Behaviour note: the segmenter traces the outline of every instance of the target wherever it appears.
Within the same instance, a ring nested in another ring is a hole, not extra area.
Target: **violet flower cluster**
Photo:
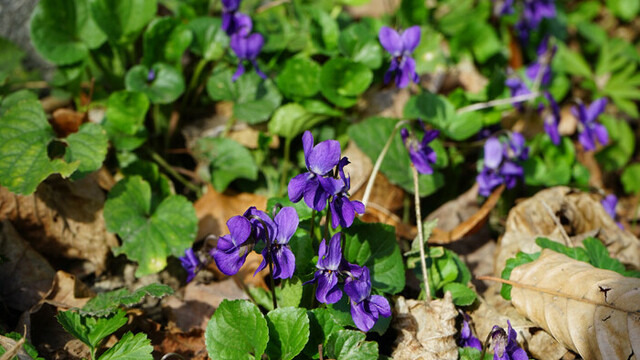
[[[491,337],[493,345],[494,354],[493,359],[496,360],[527,360],[529,359],[526,352],[518,344],[516,340],[517,336],[516,332],[512,327],[509,321],[507,319],[508,326],[508,330],[506,331],[502,328],[498,326],[494,326],[491,333]]]
[[[257,58],[264,44],[264,37],[259,33],[251,33],[253,24],[249,16],[238,11],[241,0],[222,0],[223,7],[222,22],[222,28],[230,38],[230,44],[231,48],[240,60],[237,69],[232,78],[234,82],[245,72],[244,62],[249,61],[253,66],[259,76],[266,79],[266,75],[258,68]]]
[[[528,158],[529,149],[525,144],[525,139],[520,133],[512,133],[502,141],[495,137],[487,139],[484,146],[484,163],[482,171],[477,175],[476,180],[479,186],[479,194],[483,196],[487,196],[491,194],[492,190],[501,184],[505,184],[508,189],[513,188],[516,184],[518,178],[522,178],[524,174],[523,169],[520,163]]]
[[[470,323],[470,317],[465,313],[460,312],[463,316],[463,321],[460,333],[460,337],[457,344],[461,347],[471,347],[475,348],[480,351],[482,351],[482,343],[478,338],[474,336],[471,330]]]
[[[604,112],[607,102],[607,98],[599,98],[589,105],[588,107],[581,103],[571,109],[572,113],[579,121],[579,129],[580,133],[578,139],[585,151],[591,151],[596,149],[596,141],[603,145],[608,144],[609,139],[607,129],[601,124],[596,121],[599,115]]]
[[[370,273],[367,267],[349,263],[343,257],[341,246],[341,233],[337,232],[331,239],[328,246],[324,238],[320,244],[315,274],[313,279],[303,284],[317,283],[316,298],[320,303],[331,304],[338,302],[342,298],[343,293],[339,286],[342,282],[344,290],[349,298],[352,319],[357,327],[364,332],[369,331],[375,324],[380,316],[385,317],[391,316],[391,309],[387,299],[383,296],[371,294],[371,286]]]
[[[341,157],[341,151],[339,142],[335,140],[325,140],[314,146],[313,134],[306,130],[302,138],[305,162],[308,172],[293,177],[288,184],[288,195],[290,200],[295,203],[304,198],[305,203],[312,209],[318,211],[323,211],[328,203],[331,214],[331,222],[334,229],[339,225],[343,227],[351,226],[355,218],[355,213],[363,214],[365,210],[364,204],[359,201],[353,201],[349,199],[348,192],[350,188],[350,177],[345,175],[343,167],[350,163],[347,157]]]
[[[556,17],[555,0],[523,0],[523,10],[520,18],[515,27],[518,31],[520,38],[526,42],[529,38],[531,32],[537,29],[544,18],[552,19]],[[514,0],[504,0],[499,5],[500,7],[497,12],[501,15],[506,15],[514,13]]]
[[[394,77],[397,88],[405,88],[412,81],[417,84],[419,78],[415,71],[415,61],[411,56],[413,52],[419,44],[421,36],[420,27],[416,26],[410,27],[399,33],[392,29],[385,26],[380,29],[379,34],[379,40],[384,49],[392,55],[391,64],[384,76],[384,83],[387,84]]]
[[[437,157],[435,151],[428,145],[441,133],[437,130],[427,130],[421,120],[420,125],[424,131],[424,135],[421,141],[416,138],[410,131],[405,128],[401,128],[401,135],[403,142],[409,153],[410,158],[413,165],[420,174],[433,174],[432,164],[435,164]]]

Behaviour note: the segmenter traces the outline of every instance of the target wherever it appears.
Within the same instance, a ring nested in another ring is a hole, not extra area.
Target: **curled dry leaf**
[[[381,89],[373,86],[370,90],[365,93],[358,104],[358,108],[362,113],[362,118],[365,118],[373,116],[378,116],[396,118],[403,118],[403,114],[404,108],[411,95],[410,91],[407,88],[403,89],[399,89],[395,87],[388,87]]]
[[[5,306],[21,311],[25,311],[38,302],[48,290],[54,277],[55,271],[48,262],[25,241],[20,236],[9,221],[5,220],[0,223],[0,253],[8,260],[0,264],[0,273],[4,279],[0,283],[0,295]]]
[[[512,302],[518,311],[546,330],[561,343],[579,354],[586,359],[637,359],[640,352],[640,279],[625,277],[615,272],[596,268],[587,263],[575,260],[545,248],[537,260],[517,267],[512,271],[511,280],[515,283],[512,292]]]
[[[26,196],[15,195],[4,188],[0,186],[0,216],[9,219],[24,238],[36,249],[50,260],[82,259],[90,262],[98,273],[104,270],[106,260],[111,248],[119,243],[114,235],[107,232],[103,215],[105,196],[96,180],[96,174],[94,173],[78,181],[71,181],[53,177],[42,183],[34,194]]]
[[[22,348],[22,347],[25,342],[25,337],[22,337],[18,342],[10,338],[0,335],[0,344],[6,351],[1,357],[0,355],[0,360],[9,360],[15,357],[19,360],[32,360],[32,357],[27,354]]]
[[[637,268],[640,263],[640,241],[630,233],[620,229],[603,208],[598,197],[566,187],[556,187],[538,192],[534,197],[521,202],[511,209],[507,218],[506,231],[500,242],[500,246],[496,259],[494,273],[498,275],[502,272],[507,259],[515,256],[519,250],[530,254],[541,250],[535,243],[535,239],[541,236],[563,243],[568,242],[562,230],[570,237],[571,246],[579,246],[582,240],[587,236],[597,236],[608,249],[611,256],[630,266]],[[562,229],[556,223],[562,224]]]
[[[50,122],[57,135],[60,137],[65,137],[73,133],[78,132],[80,125],[87,120],[87,113],[81,113],[71,109],[65,108],[61,108],[53,111],[53,116]]]
[[[395,360],[445,360],[450,359],[454,360],[458,358],[458,351],[454,336],[457,331],[455,327],[455,320],[457,313],[449,291],[442,299],[432,300],[427,307],[424,301],[408,300],[401,296],[396,301],[392,325],[399,333],[392,356]]]

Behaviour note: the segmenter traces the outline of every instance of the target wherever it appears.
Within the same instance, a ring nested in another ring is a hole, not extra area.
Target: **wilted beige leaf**
[[[23,336],[18,342],[10,338],[0,335],[0,344],[6,351],[1,357],[0,355],[0,360],[10,360],[16,356],[18,360],[32,360],[32,357],[27,354],[22,348],[23,344],[24,344],[26,339]]]
[[[578,353],[585,359],[637,359],[640,352],[640,279],[625,277],[615,272],[596,268],[587,263],[575,260],[545,248],[539,258],[533,262],[516,267],[511,274],[511,281],[521,285],[514,286],[511,293],[513,306],[522,314],[544,329],[566,347]]]
[[[398,331],[399,335],[396,340],[396,347],[391,357],[396,360],[445,360],[450,359],[454,360],[458,358],[458,350],[454,337],[456,333],[455,320],[457,313],[450,294],[448,291],[443,298],[432,300],[427,307],[424,301],[408,300],[401,296],[396,301],[392,323],[392,327]]]
[[[507,220],[505,233],[500,242],[500,246],[496,258],[494,273],[499,276],[503,269],[507,259],[515,256],[520,251],[531,253],[540,251],[540,247],[535,244],[535,238],[542,236],[563,243],[567,241],[557,223],[561,223],[565,232],[571,237],[571,246],[579,245],[586,236],[597,236],[605,245],[611,255],[624,263],[637,268],[640,263],[640,240],[627,231],[621,230],[601,206],[599,197],[566,187],[556,187],[539,192],[533,197],[519,203],[510,210]],[[546,208],[545,204],[550,208],[551,212]]]

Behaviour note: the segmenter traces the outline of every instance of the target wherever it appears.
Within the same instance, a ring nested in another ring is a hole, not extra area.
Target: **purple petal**
[[[549,121],[545,121],[544,124],[544,129],[547,134],[555,145],[559,145],[561,140],[557,125],[553,122]]]
[[[616,207],[618,200],[616,196],[612,194],[610,194],[605,197],[601,202],[602,205],[604,209],[611,217],[611,218],[615,219],[616,215]]]
[[[244,37],[248,36],[252,30],[252,22],[251,17],[245,14],[241,13],[235,13],[233,20],[234,22],[232,31],[237,34]]]
[[[227,226],[231,234],[232,241],[234,242],[234,245],[239,246],[247,240],[251,234],[251,225],[248,219],[242,216],[238,215],[230,218],[227,222]]]
[[[385,50],[395,57],[401,55],[403,50],[403,43],[402,39],[398,33],[394,30],[388,27],[384,26],[379,30],[379,39],[381,44]]]
[[[323,239],[320,245],[319,252],[319,256],[317,264],[317,268],[325,270],[338,271],[340,265],[342,261],[341,238],[341,233],[339,232],[334,234],[330,240],[328,248],[326,245],[325,239]]]
[[[439,130],[427,130],[422,140],[422,142],[423,146],[429,145],[428,144],[439,136],[440,132]]]
[[[586,128],[579,134],[579,138],[578,136],[579,141],[582,145],[585,151],[590,151],[595,150],[595,143],[590,130]]]
[[[385,85],[389,83],[391,79],[395,74],[398,68],[398,63],[395,57],[391,60],[390,66],[386,73],[385,73],[383,81]]]
[[[226,34],[230,36],[233,35],[234,19],[234,14],[230,12],[223,12],[222,17],[222,23],[221,27]]]
[[[283,244],[287,244],[297,229],[299,223],[299,219],[296,210],[292,207],[284,207],[275,215],[274,221],[277,226],[277,234],[275,238],[276,243],[283,245]]]
[[[340,159],[340,153],[341,151],[339,142],[335,140],[326,140],[317,144],[310,152],[308,158],[308,166],[310,171],[318,175],[325,175],[337,165]]]
[[[225,274],[230,276],[236,274],[245,262],[248,251],[242,247],[238,247],[234,245],[230,237],[228,236],[223,236],[218,239],[217,247],[212,254],[218,268]]]
[[[373,313],[368,312],[365,308],[365,302],[364,301],[357,303],[351,302],[351,312],[352,318],[356,326],[362,331],[366,332],[370,330],[375,324],[378,318],[377,312]]]
[[[408,28],[403,32],[401,36],[403,45],[403,52],[408,55],[413,52],[420,42],[421,36],[421,31],[419,26],[413,26]]]
[[[505,161],[502,166],[500,170],[500,174],[504,175],[515,176],[521,176],[523,175],[523,171],[522,167],[513,162],[509,161]]]
[[[498,186],[504,182],[504,179],[494,171],[486,167],[485,167],[480,174],[477,175],[476,180],[479,186],[479,194],[483,196],[489,196],[494,188]]]
[[[498,139],[493,137],[486,140],[484,147],[484,165],[489,168],[493,169],[497,169],[500,164],[502,160],[503,153],[503,149],[502,145]]]
[[[299,202],[302,198],[306,185],[309,180],[315,176],[311,173],[304,173],[298,175],[291,179],[288,185],[288,194],[290,201],[295,203]]]
[[[264,44],[264,40],[263,36],[259,33],[254,33],[246,37],[247,47],[247,51],[246,53],[247,59],[254,59],[258,56]]]
[[[275,247],[277,250],[272,253],[273,257],[274,272],[273,277],[283,279],[291,278],[295,270],[295,256],[288,245]]]
[[[222,0],[222,3],[225,11],[231,12],[236,11],[239,7],[241,0]]]
[[[232,82],[235,82],[240,76],[244,74],[245,70],[244,66],[241,61],[238,65],[237,69],[232,78]]]
[[[325,208],[329,195],[323,188],[320,184],[319,180],[315,177],[307,182],[304,192],[304,199],[306,204],[311,208],[317,211],[321,211]]]
[[[430,157],[433,158],[435,154],[431,148],[427,148],[422,151],[418,152],[413,150],[409,152],[410,158],[417,171],[422,174],[427,174],[429,175],[433,173],[433,170],[430,165],[431,161]]]
[[[600,124],[595,124],[594,127],[594,131],[595,135],[599,142],[603,145],[607,145],[609,141],[608,132],[605,126],[604,126]]]
[[[256,59],[251,60],[251,62],[254,67],[254,69],[256,72],[261,78],[266,80],[267,78],[266,74],[264,72],[263,73],[259,67]]]
[[[330,195],[336,195],[342,192],[345,187],[345,182],[341,179],[336,179],[332,177],[320,177],[319,180],[320,183],[325,192],[326,192]]]
[[[400,65],[399,74],[396,75],[395,81],[398,88],[404,88],[409,85],[410,82],[414,79],[415,69],[415,61],[410,57],[404,57],[402,62]]]
[[[345,281],[344,290],[354,303],[360,302],[369,297],[371,290],[371,286],[369,273],[369,269],[365,266],[361,267],[356,267],[358,266],[354,265],[354,269],[352,273],[353,276],[348,277]],[[362,269],[362,273],[359,277],[356,273],[358,269]]]
[[[335,272],[318,271],[316,276],[318,280],[318,286],[316,290],[316,298],[319,302],[327,304],[332,304],[338,302],[342,297],[342,292],[338,286],[338,280],[337,273]]]
[[[355,212],[361,215],[365,213],[365,205],[361,202],[357,200],[353,200],[355,201],[351,201],[352,206],[353,205]]]
[[[380,316],[387,317],[391,316],[391,309],[388,301],[384,296],[376,295],[372,295],[369,300],[369,306],[371,307],[375,307]]]
[[[594,122],[598,117],[601,113],[603,113],[606,107],[607,103],[607,99],[605,98],[600,98],[591,103],[590,105],[586,111],[586,114],[587,122]]]

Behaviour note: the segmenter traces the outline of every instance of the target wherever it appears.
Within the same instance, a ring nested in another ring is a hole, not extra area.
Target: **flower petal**
[[[351,307],[351,312],[352,318],[356,326],[362,331],[366,332],[370,330],[375,324],[377,320],[377,313],[373,314],[369,313],[365,308],[364,301],[355,304],[352,300]]]
[[[237,69],[233,76],[232,77],[232,82],[235,82],[240,76],[244,74],[245,70],[244,66],[241,61],[238,65]]]
[[[603,145],[607,145],[609,141],[608,132],[605,126],[604,126],[600,124],[595,124],[594,129],[594,133],[599,142]]]
[[[255,59],[260,52],[264,44],[264,40],[263,36],[259,33],[254,33],[246,37],[246,59]]]
[[[337,165],[340,159],[340,155],[341,151],[339,142],[335,140],[325,140],[316,145],[310,152],[308,159],[308,167],[310,171],[318,175],[325,175]]]
[[[291,179],[288,185],[288,196],[290,200],[294,203],[299,202],[302,198],[307,183],[314,175],[311,173],[304,173],[297,175]]]
[[[421,32],[420,27],[416,25],[408,28],[403,32],[401,36],[403,45],[403,49],[404,53],[408,55],[413,52],[420,42],[421,36]]]
[[[594,122],[598,117],[601,113],[603,113],[606,107],[607,103],[607,99],[603,97],[598,99],[591,103],[586,111],[587,121],[588,122]]]
[[[327,248],[324,238],[320,247],[318,262],[318,266],[317,267],[325,270],[338,271],[340,265],[343,257],[341,247],[341,233],[339,232],[332,236],[332,237]]]
[[[283,207],[276,215],[274,218],[277,228],[277,234],[274,240],[279,244],[287,244],[292,236],[296,231],[299,223],[299,219],[298,215],[296,211],[293,207]]]
[[[292,277],[295,270],[295,256],[288,245],[286,245],[277,247],[277,250],[272,253],[273,257],[274,272],[273,275],[274,278],[286,279]]]
[[[319,302],[327,304],[332,304],[338,302],[342,297],[342,292],[338,286],[338,278],[336,272],[320,271],[315,273],[321,273],[317,276],[318,280],[318,286],[316,290],[316,298]]]
[[[484,145],[484,165],[491,169],[497,169],[500,164],[502,160],[503,152],[503,146],[497,138],[493,137],[488,139],[487,139]]]
[[[394,30],[388,27],[384,26],[379,30],[379,39],[381,44],[385,50],[395,57],[401,55],[403,50],[403,42],[401,36]]]
[[[320,184],[319,180],[315,177],[307,182],[304,193],[304,199],[306,204],[311,208],[317,211],[322,211],[326,206],[329,195],[323,188]]]
[[[231,238],[233,242],[236,246],[242,245],[249,237],[251,234],[251,225],[249,221],[245,217],[238,215],[230,218],[227,222],[227,226],[231,234]]]
[[[391,316],[391,309],[388,301],[384,296],[376,295],[372,295],[369,300],[369,306],[375,306],[377,310],[378,313],[384,317],[388,317]]]

